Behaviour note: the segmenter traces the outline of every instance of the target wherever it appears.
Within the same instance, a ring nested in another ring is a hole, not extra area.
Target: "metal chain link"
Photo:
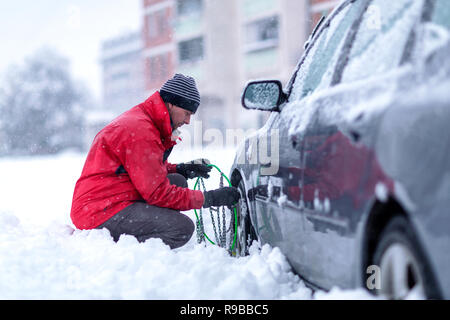
[[[219,227],[219,232],[221,232],[221,247],[225,247],[226,245],[226,221],[225,212],[225,208],[223,205],[222,210],[222,229],[221,231]],[[220,188],[223,188],[224,186],[224,179],[223,174],[221,174],[220,181]],[[217,219],[220,221],[220,214],[218,211]]]
[[[204,233],[205,235],[203,220],[203,211],[201,207],[199,210],[199,215],[197,223],[197,241],[199,244],[203,242],[206,244],[205,237]],[[203,181],[201,178],[200,180],[203,182]]]
[[[234,215],[232,213],[230,224],[227,230],[226,225],[226,212],[225,207],[222,207],[222,223],[220,217],[220,208],[215,208],[211,207],[209,208],[211,220],[214,232],[216,243],[219,246],[225,248],[227,244],[227,235],[232,229],[234,219]],[[199,209],[200,213],[199,217],[199,221],[197,221],[197,243],[206,242],[205,235],[203,220],[203,213],[202,209]],[[206,189],[204,179],[200,178],[201,187],[205,193]],[[220,188],[224,187],[224,178],[223,173],[221,173],[220,182]],[[217,228],[216,225],[216,220],[214,217],[214,211],[217,216]],[[231,241],[230,246],[232,245],[233,237],[229,239]]]
[[[229,246],[227,247],[231,248],[233,244],[234,238],[234,234],[236,231],[235,229],[234,231],[235,217],[232,211],[231,213],[231,217],[229,226],[226,232],[230,234],[229,242]]]
[[[219,209],[215,209],[211,207],[209,209],[212,223],[215,236],[216,242],[220,247],[219,235],[218,237],[218,235],[215,223],[214,215],[213,213],[214,211],[218,212]],[[204,191],[206,191],[206,188],[204,184],[204,180],[202,179],[200,179],[202,186]],[[218,221],[219,227],[219,233],[220,231],[220,220]]]
[[[200,210],[200,214],[199,219],[197,222],[197,241],[199,244],[203,242],[205,242],[204,230],[203,219],[203,213],[201,209]]]

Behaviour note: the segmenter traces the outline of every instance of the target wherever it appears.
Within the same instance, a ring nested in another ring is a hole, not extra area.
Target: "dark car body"
[[[280,248],[298,274],[314,287],[329,289],[335,286],[343,288],[365,287],[374,252],[383,230],[393,216],[402,215],[407,220],[424,256],[424,263],[430,268],[433,285],[433,297],[450,298],[450,3],[446,0],[357,0],[343,2],[317,28],[311,37],[295,72],[286,88],[265,105],[243,101],[247,108],[272,111],[265,126],[244,141],[239,149],[231,171],[232,184],[244,184],[251,225],[260,241]]]

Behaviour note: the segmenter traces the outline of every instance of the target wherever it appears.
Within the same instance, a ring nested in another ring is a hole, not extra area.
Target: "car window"
[[[434,11],[432,19],[433,22],[447,28],[448,29],[450,29],[450,1],[448,0],[437,0],[436,2]]]
[[[364,1],[358,1],[351,5],[348,5],[332,18],[330,22],[325,24],[323,28],[319,31],[319,35],[312,45],[310,50],[297,73],[289,101],[293,101],[298,100],[310,94],[319,88],[324,88],[330,85],[334,69],[347,34],[355,20],[361,11]]]
[[[420,20],[423,7],[423,0],[373,0],[364,14],[363,18],[350,52],[348,63],[344,71],[342,78],[342,82],[349,82],[362,79],[381,74],[394,68],[399,65],[413,25]]]

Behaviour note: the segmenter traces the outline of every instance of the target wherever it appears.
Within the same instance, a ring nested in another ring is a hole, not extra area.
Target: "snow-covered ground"
[[[253,245],[250,256],[238,259],[230,257],[224,249],[210,245],[197,245],[195,234],[186,246],[172,251],[158,239],[153,239],[141,244],[132,237],[123,235],[118,243],[114,243],[107,230],[74,231],[69,215],[74,185],[81,172],[86,155],[68,152],[54,157],[20,158],[0,158],[0,299],[249,299],[372,299],[364,289],[345,291],[335,288],[330,293],[310,291],[298,276],[292,272],[285,258],[279,250],[266,245],[260,249]],[[173,163],[206,157],[228,174],[234,155],[234,149],[209,150],[175,151],[169,160]],[[189,216],[194,220],[194,212],[187,212]]]

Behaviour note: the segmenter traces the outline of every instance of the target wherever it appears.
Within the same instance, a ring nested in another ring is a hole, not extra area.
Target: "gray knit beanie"
[[[164,102],[169,103],[179,107],[190,111],[194,113],[196,112],[200,104],[200,95],[196,86],[195,80],[191,77],[180,74],[176,74],[173,78],[167,81],[162,87],[160,91],[160,95]]]

